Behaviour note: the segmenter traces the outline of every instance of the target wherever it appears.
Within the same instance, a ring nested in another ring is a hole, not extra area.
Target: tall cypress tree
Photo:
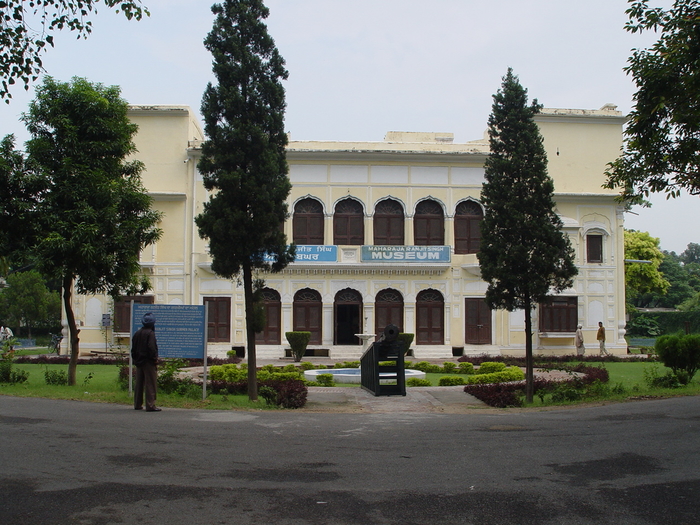
[[[547,160],[542,138],[534,119],[542,106],[535,100],[528,106],[527,93],[509,67],[500,89],[493,97],[494,101],[488,123],[491,154],[485,162],[485,183],[482,189],[481,198],[487,212],[481,225],[482,239],[478,256],[482,277],[488,284],[486,300],[491,308],[509,310],[523,309],[525,314],[526,352],[526,395],[529,403],[533,399],[532,308],[545,299],[551,291],[559,292],[572,286],[577,270],[573,261],[573,251],[568,236],[562,232],[562,221],[554,211],[554,184],[547,172]]]
[[[242,278],[245,298],[249,378],[248,391],[250,400],[257,400],[255,333],[262,328],[256,323],[255,306],[254,274],[255,270],[280,271],[294,258],[294,248],[288,245],[282,227],[288,215],[286,200],[291,189],[285,154],[287,139],[283,126],[285,95],[281,81],[289,76],[284,63],[263,21],[270,13],[261,0],[227,0],[222,4],[213,4],[212,11],[217,17],[204,43],[213,56],[213,70],[219,85],[208,84],[201,105],[207,138],[202,147],[202,156],[198,166],[208,190],[213,191],[201,214],[195,218],[201,237],[208,239],[213,271],[224,279]]]

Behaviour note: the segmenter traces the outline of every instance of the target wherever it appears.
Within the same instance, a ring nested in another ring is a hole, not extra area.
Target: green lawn
[[[67,386],[47,385],[43,376],[46,370],[68,370],[68,365],[13,364],[13,369],[29,371],[28,382],[13,385],[0,383],[0,395],[9,395],[25,397],[41,397],[55,399],[64,399],[132,405],[133,401],[128,392],[120,389],[117,383],[118,369],[116,365],[103,365],[79,364],[77,368],[77,385],[72,387]],[[199,389],[196,398],[187,398],[177,395],[167,395],[159,391],[157,405],[166,407],[226,409],[239,408],[246,409],[269,409],[263,399],[256,403],[249,401],[247,395],[210,395],[204,402],[201,398],[201,389]]]

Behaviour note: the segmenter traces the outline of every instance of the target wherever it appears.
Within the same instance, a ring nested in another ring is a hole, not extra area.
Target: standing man
[[[606,339],[605,330],[602,322],[598,322],[599,326],[597,333],[597,340],[599,341],[600,349],[600,356],[607,355],[611,355],[607,351],[605,347],[605,341]]]
[[[157,370],[158,348],[154,328],[156,320],[154,315],[149,312],[142,317],[142,327],[133,335],[131,353],[133,361],[137,368],[135,393],[134,398],[134,409],[139,410],[143,409],[145,392],[145,399],[146,411],[162,411],[155,406],[157,383]]]
[[[575,343],[577,354],[578,356],[582,356],[585,354],[585,350],[582,329],[582,325],[578,323],[575,338]]]

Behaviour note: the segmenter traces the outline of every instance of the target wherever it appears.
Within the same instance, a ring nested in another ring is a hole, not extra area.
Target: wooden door
[[[491,344],[492,340],[491,335],[491,311],[485,301],[479,298],[467,298],[465,301],[465,344]]]

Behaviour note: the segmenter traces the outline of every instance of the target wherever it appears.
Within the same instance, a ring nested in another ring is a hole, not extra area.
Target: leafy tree
[[[285,95],[280,81],[288,76],[284,63],[263,21],[270,13],[261,0],[228,0],[221,4],[213,4],[212,11],[216,16],[212,30],[205,40],[205,46],[213,55],[213,70],[219,85],[209,84],[203,96],[202,108],[208,140],[202,145],[202,155],[199,165],[206,189],[213,191],[201,214],[195,218],[201,238],[208,238],[213,270],[217,275],[230,279],[242,277],[245,298],[249,380],[248,391],[250,400],[257,399],[255,332],[260,330],[256,322],[256,291],[263,284],[253,285],[255,271],[279,271],[294,259],[294,248],[288,245],[281,227],[288,215],[286,201],[291,188],[285,154],[287,139],[283,126]]]
[[[679,258],[682,263],[686,265],[695,263],[698,264],[700,263],[700,244],[694,243],[689,243],[684,251],[680,254]]]
[[[65,28],[77,33],[78,38],[85,38],[92,32],[92,22],[87,18],[91,13],[96,12],[100,0],[5,0],[0,2],[0,73],[0,99],[4,98],[7,104],[12,96],[9,92],[10,86],[21,80],[27,90],[31,82],[35,81],[43,70],[41,56],[48,46],[54,47],[54,33]],[[128,19],[142,20],[143,15],[150,16],[140,0],[131,1],[119,0],[103,0],[108,8],[116,7],[116,13],[122,12]]]
[[[700,0],[675,0],[670,9],[650,8],[647,0],[629,0],[630,6],[626,11],[629,19],[624,29],[632,33],[653,30],[661,35],[652,48],[634,50],[624,71],[631,75],[636,85],[635,104],[625,131],[623,154],[610,165],[605,186],[609,188],[622,188],[622,198],[635,203],[645,203],[644,198],[652,192],[665,192],[668,196],[677,197],[683,188],[693,195],[700,192],[700,74],[698,59],[700,52]]]
[[[490,307],[510,310],[523,309],[525,316],[526,354],[526,394],[528,402],[533,401],[532,309],[553,291],[559,292],[571,286],[577,270],[573,261],[573,250],[567,235],[562,232],[563,223],[554,211],[553,182],[547,173],[547,160],[542,138],[533,117],[542,109],[535,99],[528,107],[527,93],[509,68],[500,90],[496,93],[488,125],[490,148],[491,152],[485,163],[485,183],[482,189],[481,197],[487,211],[481,226],[482,240],[478,256],[482,277],[488,284],[486,300]]]
[[[47,76],[23,117],[32,138],[27,142],[29,156],[47,180],[49,188],[39,203],[35,215],[41,232],[32,248],[36,259],[37,269],[50,278],[60,279],[70,338],[71,357],[69,367],[69,384],[74,385],[79,347],[78,331],[72,305],[73,287],[81,294],[108,293],[114,297],[124,293],[143,293],[151,284],[140,274],[139,255],[144,247],[157,241],[161,233],[155,226],[162,215],[151,209],[152,198],[147,195],[139,177],[144,165],[138,161],[124,161],[125,157],[136,151],[133,139],[138,127],[128,120],[127,103],[120,96],[119,87],[91,83],[81,78],[75,78],[69,83],[61,83]]]
[[[5,324],[16,327],[16,334],[20,334],[20,327],[25,326],[28,331],[28,337],[32,338],[32,329],[42,327],[52,328],[60,325],[61,315],[60,297],[58,292],[49,290],[42,275],[34,269],[26,272],[19,272],[11,274],[7,280],[9,286],[0,292],[0,316]]]
[[[627,300],[630,304],[644,294],[656,292],[662,295],[666,293],[670,285],[659,270],[661,264],[664,260],[664,256],[659,247],[659,239],[653,237],[647,232],[640,232],[632,230],[625,230],[624,244],[626,261],[650,261],[650,263],[634,262],[626,262],[625,273]]]
[[[30,162],[21,151],[15,150],[14,135],[7,135],[0,143],[0,188],[4,188],[0,192],[0,275],[8,275],[11,266],[17,267],[26,262],[27,248],[36,233],[37,224],[33,217],[33,213],[46,188],[46,180],[32,167]]]

